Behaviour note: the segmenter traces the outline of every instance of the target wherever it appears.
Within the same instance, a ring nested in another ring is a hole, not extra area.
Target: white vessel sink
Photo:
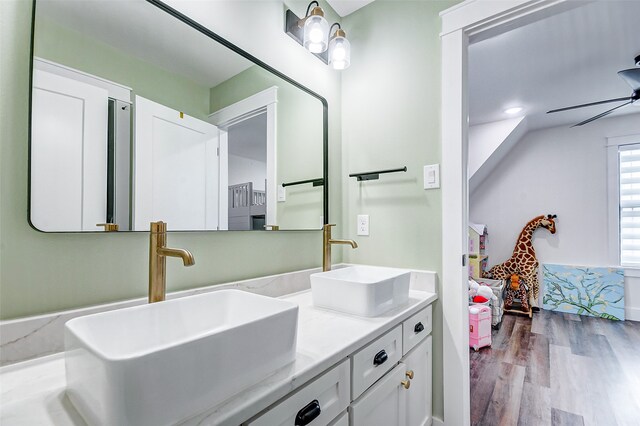
[[[66,323],[65,331],[67,394],[89,425],[165,425],[172,424],[213,407],[246,388],[260,381],[295,359],[298,306],[290,302],[235,290],[223,290],[214,292],[77,318]]]
[[[313,302],[315,306],[326,308],[346,313],[367,317],[377,316],[408,302],[410,278],[410,271],[402,269],[358,265],[310,275]]]

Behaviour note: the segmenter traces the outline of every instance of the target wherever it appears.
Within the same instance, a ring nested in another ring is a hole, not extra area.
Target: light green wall
[[[111,234],[45,234],[28,227],[27,216],[29,55],[31,8],[30,0],[1,0],[0,5],[0,136],[0,319],[7,319],[144,296],[147,292],[148,270],[148,236],[143,233]],[[205,285],[319,266],[321,262],[321,234],[317,231],[301,232],[213,232],[171,233],[168,238],[171,246],[189,248],[195,256],[196,266],[183,268],[179,262],[168,261],[168,292]],[[340,137],[339,79],[314,58],[307,59],[306,52],[296,50],[280,39],[281,29],[282,4],[276,2],[254,3],[233,2],[227,3],[207,2],[197,4],[204,8],[217,8],[217,13],[202,12],[204,17],[214,17],[224,26],[226,12],[246,17],[247,10],[259,9],[261,17],[268,16],[275,19],[255,22],[256,32],[265,35],[269,41],[260,55],[261,59],[280,65],[280,69],[312,85],[330,101],[330,124],[331,162],[341,164]],[[341,192],[338,179],[341,171],[337,168],[331,171],[337,186],[332,191],[331,213],[337,218],[340,214],[338,202]],[[242,30],[222,34],[240,44],[254,38]],[[282,58],[283,49],[290,49],[289,58]],[[339,261],[340,251],[336,250],[335,261]]]
[[[215,112],[223,108],[253,95],[270,87],[277,86],[278,91],[276,135],[277,143],[277,183],[289,182],[322,177],[323,154],[322,127],[323,112],[322,103],[317,99],[259,67],[253,66],[211,89],[210,96],[211,112]],[[286,201],[277,203],[277,224],[283,229],[319,229],[323,212],[323,187],[314,187],[310,184],[286,187]]]
[[[344,177],[349,173],[407,166],[408,172],[381,176],[379,180],[359,183],[353,178],[344,180],[344,221],[347,225],[349,236],[357,239],[359,246],[357,250],[345,252],[345,262],[418,268],[441,272],[442,231],[441,226],[441,190],[423,190],[423,165],[441,162],[440,130],[440,69],[439,12],[453,5],[456,1],[377,1],[343,19],[343,26],[352,45],[351,67],[344,72],[342,97],[343,119],[342,124]],[[435,417],[443,417],[442,378],[442,306],[436,302],[433,331],[434,375],[433,400]],[[356,237],[356,214],[370,214],[370,237]]]
[[[53,61],[132,88],[134,93],[197,118],[206,120],[209,104],[209,89],[182,76],[127,54],[111,46],[59,25],[47,19],[37,18],[35,32],[34,54],[39,57]]]

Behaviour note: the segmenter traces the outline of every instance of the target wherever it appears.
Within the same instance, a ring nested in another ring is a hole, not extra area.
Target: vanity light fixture
[[[346,37],[346,33],[341,27],[339,23],[335,23],[331,26],[330,33],[336,25],[338,27],[329,42],[329,65],[331,65],[333,69],[339,70],[343,70],[349,67],[350,63],[350,43]]]
[[[326,62],[326,55],[320,55],[328,49],[329,35],[329,25],[324,16],[324,11],[319,5],[318,1],[313,0],[308,6],[305,17],[301,19],[290,10],[286,10],[285,28],[285,32],[312,53],[314,53]]]
[[[331,65],[334,69],[339,70],[346,69],[350,64],[350,44],[346,37],[346,33],[341,27],[339,23],[333,23],[330,28],[324,16],[324,12],[317,1],[314,0],[309,4],[304,18],[300,18],[290,10],[286,10],[285,23],[285,32],[291,37],[325,63]],[[331,37],[334,27],[338,27]]]

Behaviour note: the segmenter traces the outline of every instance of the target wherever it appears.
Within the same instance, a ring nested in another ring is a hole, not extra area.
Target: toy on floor
[[[514,298],[519,298],[521,302],[521,308],[524,312],[528,312],[530,308],[528,301],[528,295],[526,286],[524,280],[520,280],[519,276],[516,274],[512,274],[510,278],[510,283],[507,287],[505,291],[505,295],[504,306],[505,309],[511,309],[513,302]]]
[[[534,248],[532,242],[533,233],[540,227],[547,229],[551,234],[555,234],[556,230],[555,220],[557,215],[545,215],[539,216],[528,222],[522,230],[517,240],[511,257],[506,261],[501,264],[493,266],[489,271],[484,274],[484,277],[495,279],[508,279],[513,274],[517,274],[519,278],[528,288],[528,302],[535,310],[539,310],[538,305],[539,290],[538,273],[539,262],[537,260]]]
[[[475,305],[469,307],[469,346],[476,351],[483,347],[491,346],[491,309],[487,306]]]
[[[470,299],[473,303],[480,304],[486,304],[490,301],[494,299],[495,297],[491,288],[486,285],[482,285],[478,284],[475,280],[469,278],[469,295]]]

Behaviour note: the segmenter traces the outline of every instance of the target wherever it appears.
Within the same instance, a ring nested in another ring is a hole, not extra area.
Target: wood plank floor
[[[500,330],[493,331],[491,348],[484,348],[476,352],[470,349],[471,403],[471,424],[487,426],[501,425],[536,426],[550,425],[619,426],[640,426],[640,322],[624,321],[620,322],[541,310],[531,319],[523,316],[505,315]]]

